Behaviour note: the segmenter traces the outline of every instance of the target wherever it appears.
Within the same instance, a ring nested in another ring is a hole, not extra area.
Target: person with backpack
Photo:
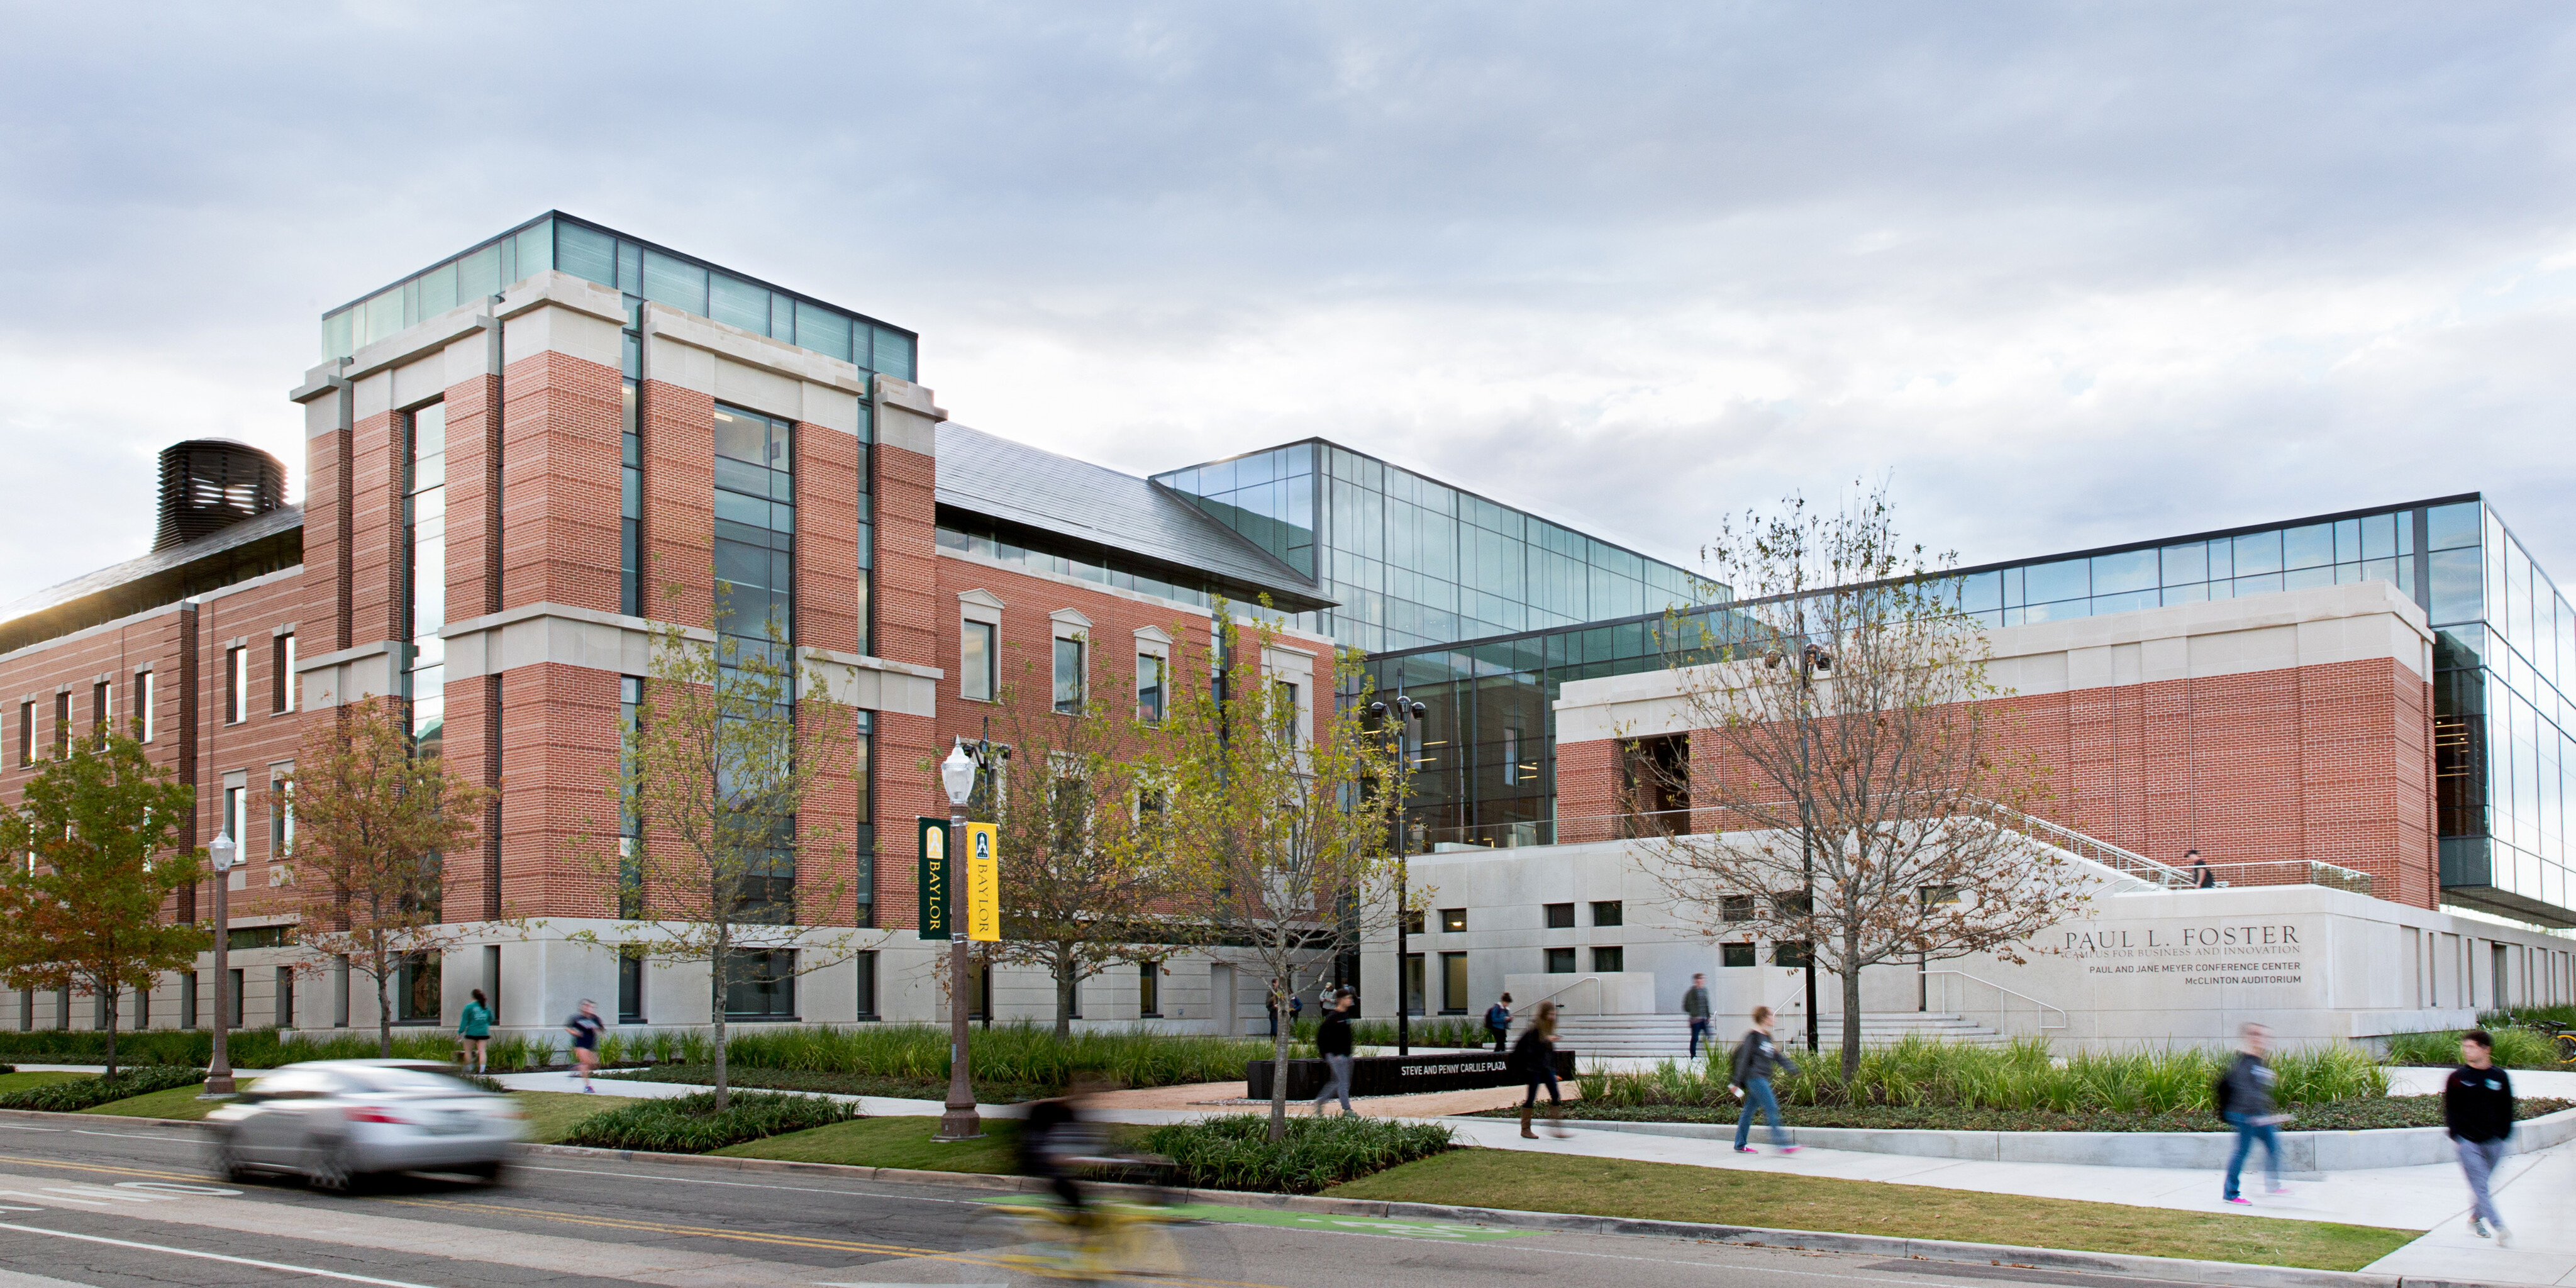
[[[2461,1035],[2462,1065],[2450,1073],[2443,1088],[2445,1127],[2456,1148],[2473,1197],[2469,1226],[2474,1235],[2494,1238],[2499,1247],[2510,1247],[2510,1233],[2502,1222],[2490,1193],[2490,1177],[2505,1157],[2514,1122],[2514,1098],[2510,1076],[2492,1061],[2493,1038],[2486,1030],[2469,1030]]]
[[[486,1063],[493,1013],[486,1003],[486,994],[478,988],[471,991],[471,999],[461,1014],[458,1032],[465,1056],[463,1064],[468,1071],[479,1075],[487,1072]]]
[[[1353,1063],[1353,1032],[1347,1014],[1351,999],[1346,995],[1336,999],[1326,1008],[1317,1033],[1316,1042],[1318,1053],[1325,1059],[1329,1072],[1328,1080],[1313,1100],[1315,1113],[1320,1116],[1328,1100],[1338,1093],[1344,1118],[1353,1115],[1350,1097],[1350,1086]]]
[[[1510,993],[1502,993],[1497,1004],[1491,1005],[1485,1015],[1485,1027],[1492,1037],[1496,1054],[1507,1053],[1507,1037],[1511,1017],[1510,1004],[1512,1000]]]
[[[1551,1098],[1551,1134],[1562,1139],[1568,1134],[1561,1124],[1562,1099],[1556,1066],[1554,1042],[1557,1012],[1554,1001],[1542,1001],[1512,1052],[1510,1062],[1526,1083],[1525,1098],[1520,1117],[1520,1133],[1523,1138],[1538,1138],[1532,1127],[1536,1093],[1543,1083]]]
[[[2214,1087],[2214,1099],[2220,1115],[2237,1133],[2224,1181],[2222,1199],[2231,1205],[2251,1206],[2251,1201],[2240,1194],[2241,1173],[2256,1141],[2266,1149],[2267,1195],[2284,1195],[2290,1191],[2280,1183],[2278,1126],[2287,1116],[2276,1112],[2274,1098],[2277,1075],[2264,1058],[2269,1031],[2262,1024],[2249,1022],[2241,1026],[2242,1047]]]
[[[1694,973],[1692,983],[1682,999],[1682,1009],[1689,1020],[1689,1045],[1688,1058],[1695,1059],[1702,1044],[1709,1041],[1712,1015],[1704,973]]]
[[[1800,1071],[1798,1065],[1776,1046],[1772,1037],[1774,1012],[1769,1006],[1757,1006],[1751,1015],[1753,1026],[1739,1043],[1733,1057],[1729,1088],[1743,1102],[1733,1149],[1739,1153],[1758,1153],[1748,1143],[1755,1110],[1758,1106],[1766,1116],[1775,1147],[1783,1154],[1795,1154],[1799,1148],[1785,1133],[1770,1078],[1777,1069],[1784,1068],[1795,1077]]]

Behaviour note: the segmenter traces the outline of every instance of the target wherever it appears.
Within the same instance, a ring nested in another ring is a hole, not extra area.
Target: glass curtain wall
[[[1153,476],[1292,567],[1317,578],[1338,609],[1297,616],[1296,623],[1372,653],[1641,614],[1701,601],[1687,572],[1328,442],[1309,441]]]
[[[2445,900],[2548,926],[2576,925],[2565,802],[2576,795],[2576,715],[2565,686],[2576,686],[2576,612],[2491,508],[2474,496],[1969,570],[1957,578],[1962,608],[1989,626],[2016,625],[2370,580],[2388,581],[2425,609],[2436,633],[2434,689],[2437,826]],[[1553,706],[1565,681],[1661,669],[1660,616],[1374,655],[1365,668],[1380,691],[1402,690],[1429,710],[1417,762],[1412,816],[1433,845],[1509,846],[1555,840]]]
[[[714,412],[715,625],[723,668],[731,671],[739,660],[759,657],[780,668],[793,667],[795,502],[791,422],[719,404]],[[768,822],[779,841],[744,882],[743,904],[754,914],[784,920],[792,913],[793,850],[784,843],[795,827],[792,817]]]
[[[404,480],[404,543],[407,554],[405,573],[410,656],[404,679],[415,745],[421,756],[440,755],[443,723],[443,642],[438,633],[444,623],[445,565],[445,521],[443,501],[444,403],[433,403],[409,413]]]

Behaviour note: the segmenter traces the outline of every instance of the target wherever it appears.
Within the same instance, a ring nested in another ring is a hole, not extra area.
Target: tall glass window
[[[856,905],[855,926],[870,929],[876,925],[875,877],[876,845],[873,823],[872,756],[873,723],[871,712],[859,711],[856,715],[854,780],[856,784],[854,898]],[[863,996],[861,1014],[873,1014],[872,999]]]
[[[644,916],[642,834],[643,830],[639,799],[630,787],[621,800],[618,837],[619,857],[619,917],[634,920]],[[622,754],[631,757],[641,715],[642,677],[622,676],[620,680],[620,721]]]
[[[1053,699],[1055,712],[1080,715],[1083,708],[1085,674],[1083,641],[1078,638],[1059,637],[1053,641]]]
[[[415,745],[420,756],[440,755],[443,724],[443,643],[438,634],[445,621],[444,402],[423,406],[408,415],[403,517],[408,619],[405,632],[412,648],[405,679]]]
[[[782,669],[791,667],[794,632],[794,496],[792,425],[787,421],[720,404],[714,412],[714,467],[716,629],[727,670],[757,656]],[[766,820],[776,840],[742,881],[741,898],[746,915],[784,921],[792,917],[794,880],[793,817]]]

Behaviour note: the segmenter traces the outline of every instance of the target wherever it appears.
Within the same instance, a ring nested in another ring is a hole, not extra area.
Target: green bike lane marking
[[[1186,1204],[1168,1209],[1173,1215],[1203,1220],[1330,1232],[1349,1232],[1454,1242],[1479,1242],[1521,1237],[1543,1232],[1480,1226],[1462,1223],[1377,1218],[1207,1204]]]

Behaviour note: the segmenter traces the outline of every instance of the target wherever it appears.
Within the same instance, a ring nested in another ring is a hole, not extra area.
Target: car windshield
[[[385,1093],[456,1095],[480,1095],[476,1088],[456,1078],[426,1070],[388,1067],[346,1069],[344,1073],[362,1090]]]

